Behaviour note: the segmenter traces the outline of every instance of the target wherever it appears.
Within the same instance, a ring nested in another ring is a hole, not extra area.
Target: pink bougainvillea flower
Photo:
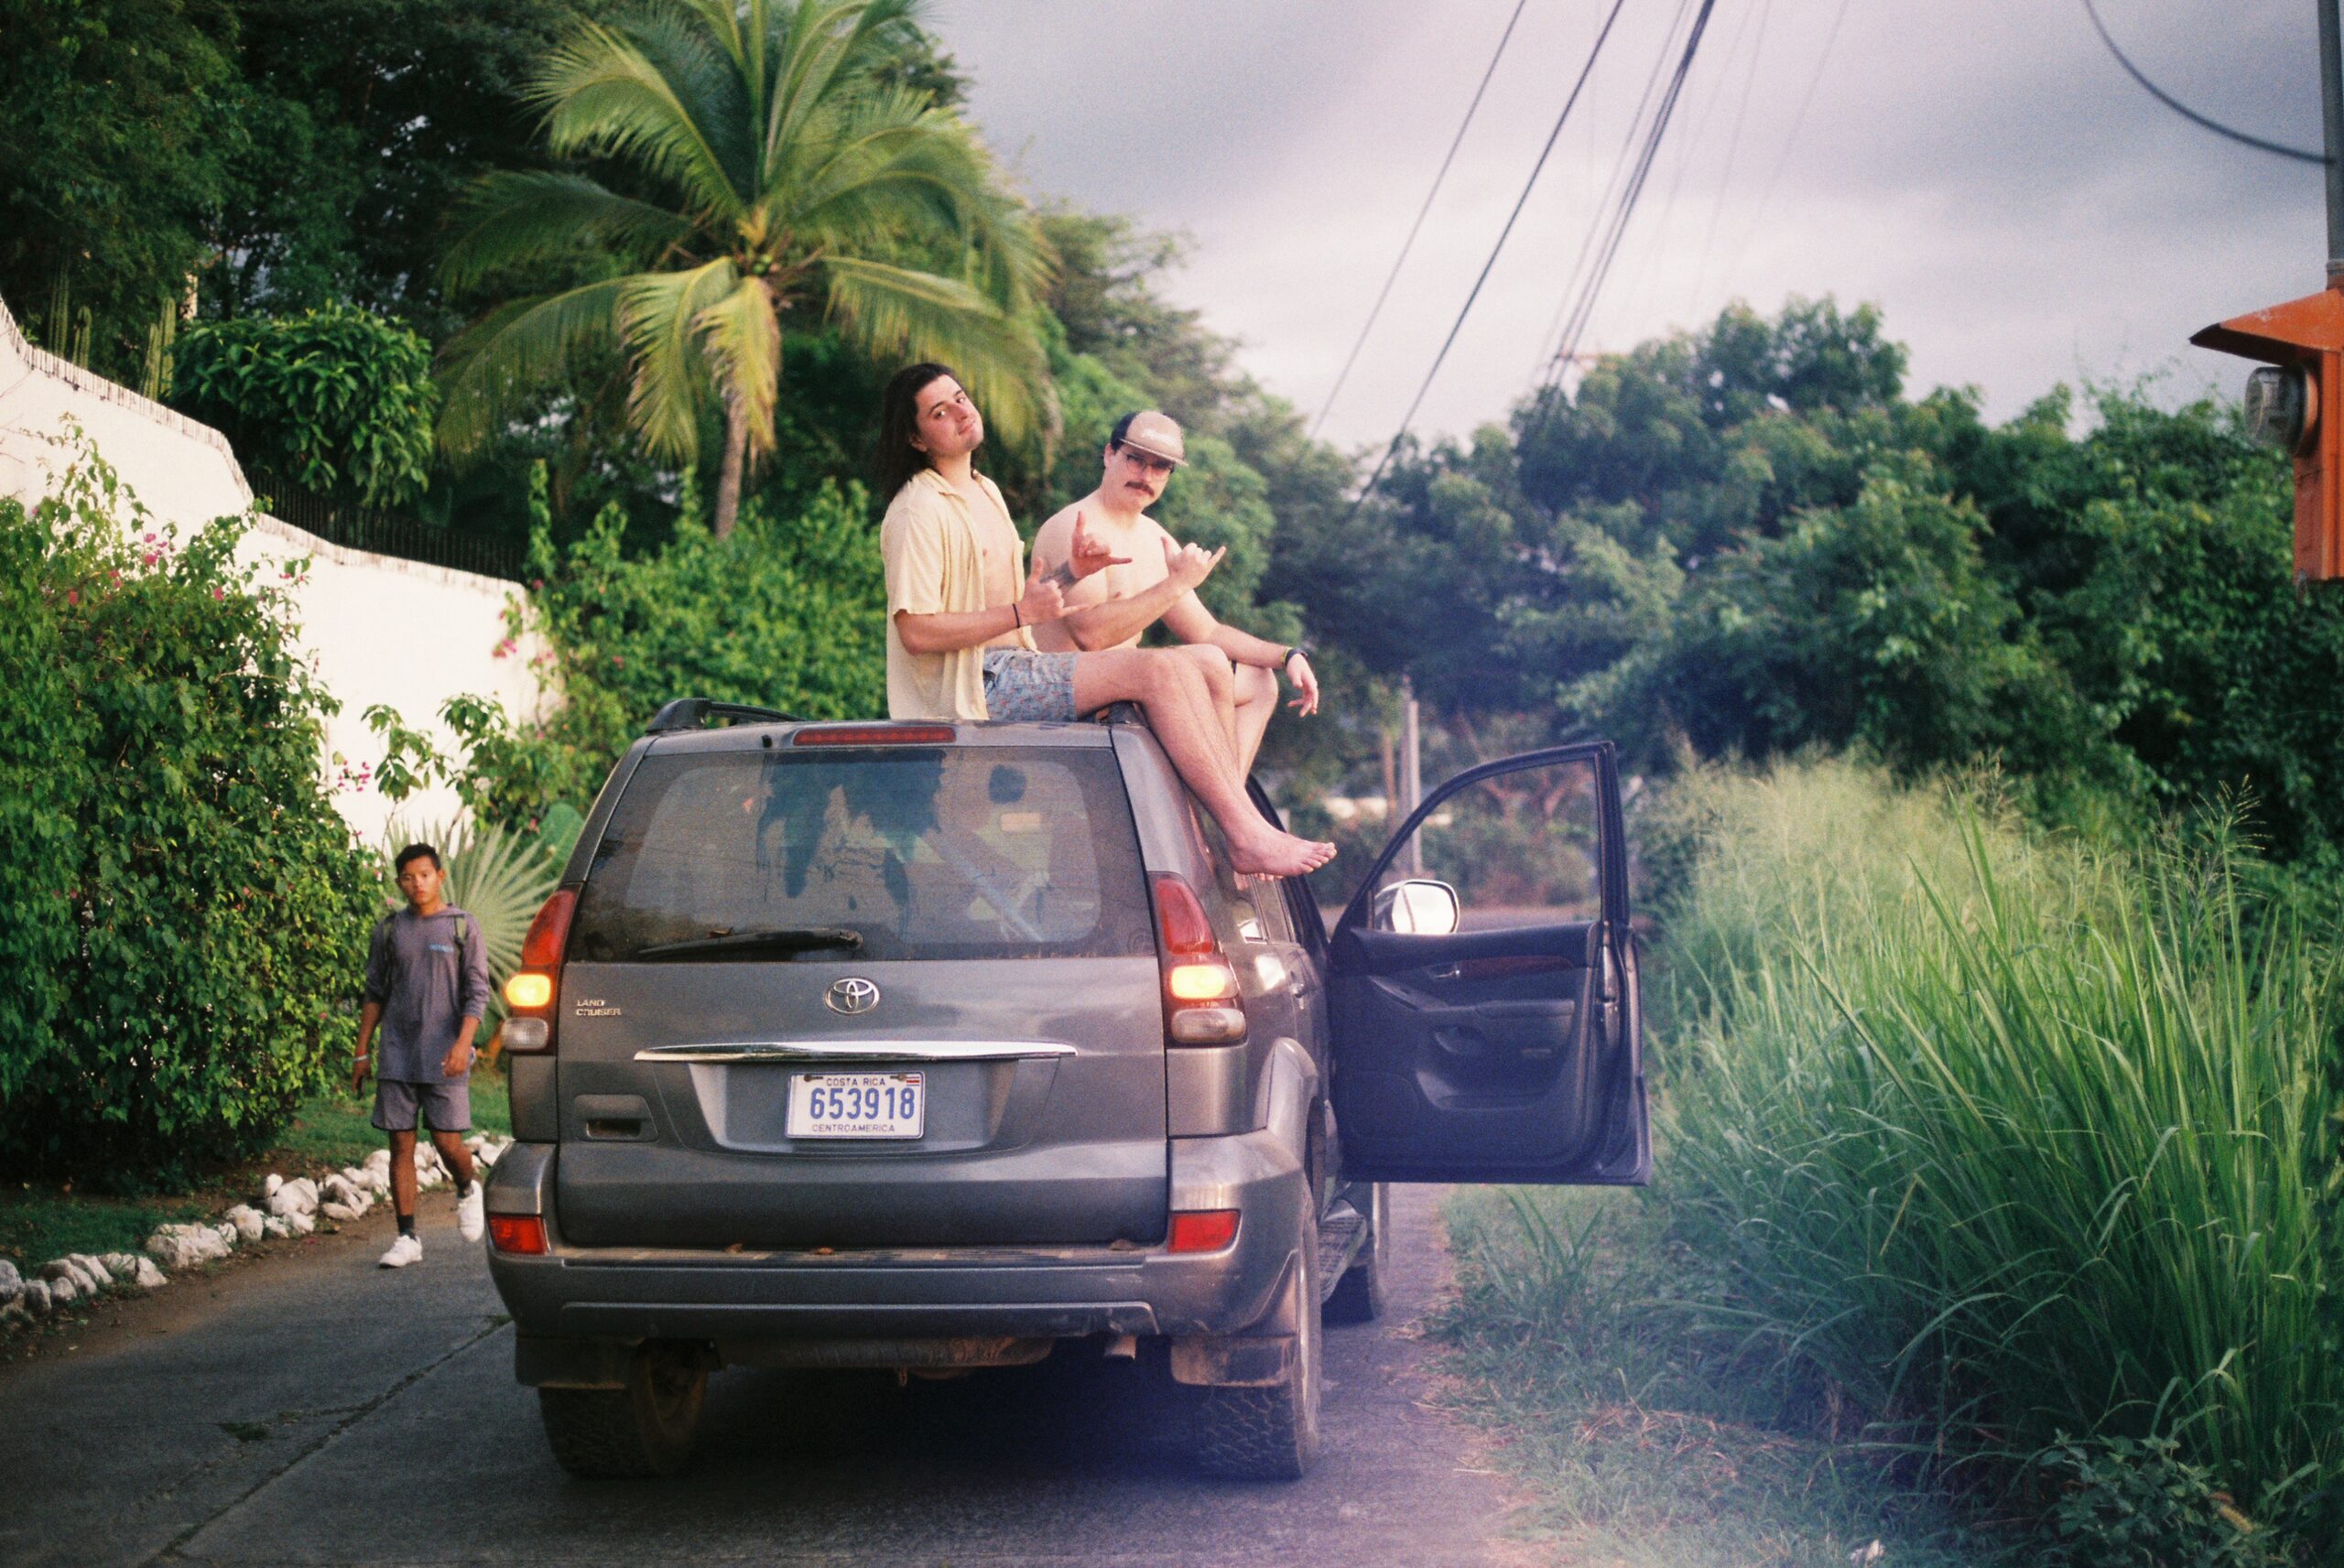
[[[214,586],[212,591],[215,600],[221,600],[224,599],[224,589],[219,586]]]

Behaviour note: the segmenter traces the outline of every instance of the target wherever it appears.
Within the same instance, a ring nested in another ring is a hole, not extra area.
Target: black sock
[[[397,1217],[398,1234],[403,1237],[414,1237],[416,1233],[415,1228],[415,1220],[413,1215],[404,1215]]]
[[[456,1193],[459,1198],[468,1196],[472,1190],[473,1183],[468,1180],[461,1183]]]

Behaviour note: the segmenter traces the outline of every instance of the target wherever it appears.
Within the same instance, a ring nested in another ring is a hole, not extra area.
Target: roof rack
[[[711,716],[758,722],[802,722],[798,716],[762,707],[718,701],[701,697],[688,697],[672,699],[657,711],[643,732],[647,736],[700,730]]]

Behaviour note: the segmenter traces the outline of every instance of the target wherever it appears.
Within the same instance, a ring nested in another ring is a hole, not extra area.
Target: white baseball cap
[[[1122,438],[1122,444],[1178,466],[1185,464],[1185,446],[1181,429],[1177,422],[1160,412],[1150,410],[1134,414]]]

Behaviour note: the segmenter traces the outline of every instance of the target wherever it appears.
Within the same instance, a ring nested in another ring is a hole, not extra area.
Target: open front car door
[[[1470,769],[1439,788],[1399,828],[1347,906],[1329,940],[1333,1098],[1344,1179],[1641,1185],[1652,1165],[1635,952],[1629,923],[1626,852],[1615,748],[1604,741],[1531,752]]]

